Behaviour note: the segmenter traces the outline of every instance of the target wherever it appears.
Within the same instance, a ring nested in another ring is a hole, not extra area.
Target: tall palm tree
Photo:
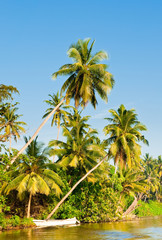
[[[75,107],[78,107],[80,103],[84,106],[89,102],[96,108],[97,101],[95,93],[97,92],[102,99],[107,101],[107,96],[108,92],[113,88],[114,82],[112,75],[107,71],[107,64],[101,64],[100,62],[108,58],[108,54],[104,51],[100,51],[93,55],[92,54],[92,49],[95,41],[94,40],[88,49],[89,41],[90,43],[90,38],[83,40],[79,39],[76,44],[72,44],[67,53],[69,57],[73,59],[74,63],[72,64],[66,64],[62,66],[59,70],[52,75],[54,79],[58,76],[66,75],[65,76],[69,75],[68,79],[64,83],[61,89],[61,93],[66,91],[66,99],[68,103],[72,97],[75,101]]]
[[[105,118],[111,123],[104,127],[104,129],[105,135],[109,135],[109,138],[107,140],[107,144],[110,144],[109,152],[110,154],[114,159],[115,169],[115,173],[117,170],[117,168],[120,163],[120,165],[121,169],[126,167],[130,168],[134,165],[138,165],[140,161],[141,150],[141,146],[137,143],[140,141],[144,142],[144,143],[148,144],[148,142],[141,133],[141,131],[146,131],[147,129],[145,126],[138,121],[137,116],[134,109],[128,110],[125,109],[124,105],[121,105],[118,109],[117,111],[116,111],[112,109],[108,112],[110,112],[112,117],[110,118]]]
[[[74,60],[74,64],[66,64],[61,67],[58,71],[53,74],[53,78],[63,75],[65,76],[70,75],[61,88],[61,92],[66,92],[64,97],[61,101],[45,119],[39,127],[31,138],[29,142],[24,146],[12,160],[11,165],[15,160],[26,148],[32,141],[37,135],[41,129],[48,120],[64,101],[66,98],[67,104],[71,98],[74,98],[76,108],[81,103],[84,107],[89,101],[96,108],[97,101],[95,93],[97,92],[102,99],[107,101],[107,96],[108,92],[113,88],[114,82],[112,75],[107,71],[107,64],[101,64],[100,61],[107,59],[107,53],[103,51],[100,51],[93,55],[92,56],[92,52],[94,41],[88,49],[88,45],[91,39],[86,39],[84,40],[78,40],[77,44],[72,44],[68,51],[68,56]]]
[[[16,111],[19,109],[16,107],[9,107],[11,108],[7,108],[7,109],[3,116],[4,122],[5,123],[1,130],[4,130],[5,134],[9,140],[9,153],[11,153],[11,144],[12,136],[16,142],[19,137],[20,139],[20,133],[25,133],[25,130],[23,126],[27,124],[26,123],[21,121],[19,121],[19,119],[22,115],[17,114]]]
[[[3,190],[5,194],[9,194],[9,192],[13,190],[17,190],[18,194],[18,196],[21,200],[25,197],[25,193],[28,193],[29,195],[27,214],[27,218],[31,217],[30,216],[30,213],[32,196],[37,195],[35,194],[39,193],[47,195],[50,193],[50,190],[54,190],[56,195],[59,196],[62,192],[60,187],[64,185],[63,184],[58,174],[48,168],[48,164],[46,164],[47,158],[47,152],[45,148],[43,151],[42,147],[43,147],[42,143],[37,142],[36,138],[28,147],[26,151],[27,155],[28,158],[25,157],[21,159],[20,163],[17,166],[16,173],[14,169],[13,180],[6,185],[8,186],[4,186],[4,190]],[[27,138],[24,140],[27,141]]]

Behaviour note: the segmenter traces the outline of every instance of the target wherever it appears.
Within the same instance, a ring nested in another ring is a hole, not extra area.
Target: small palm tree
[[[25,129],[22,126],[26,125],[26,123],[18,120],[22,115],[19,115],[15,112],[19,109],[16,107],[9,107],[11,108],[7,108],[3,116],[4,121],[4,125],[1,130],[4,130],[5,134],[9,140],[10,144],[9,145],[9,153],[11,153],[11,144],[12,136],[16,142],[19,137],[20,139],[20,133],[25,133]]]
[[[126,167],[131,168],[131,166],[135,165],[139,165],[141,152],[141,146],[137,143],[140,141],[145,142],[143,143],[148,144],[148,142],[141,133],[141,131],[147,131],[146,127],[137,120],[137,114],[136,114],[134,109],[128,110],[125,109],[124,105],[121,105],[117,111],[116,111],[112,109],[109,111],[113,117],[109,118],[105,118],[111,123],[104,127],[105,136],[106,135],[110,134],[110,136],[107,140],[107,144],[110,145],[109,151],[110,157],[111,155],[114,159],[115,167],[115,173],[117,170],[117,168],[120,163],[120,165],[121,169]]]
[[[57,139],[58,141],[60,128],[61,120],[63,120],[65,118],[67,118],[67,114],[68,114],[66,110],[64,110],[68,108],[64,106],[64,103],[62,103],[62,105],[57,109],[53,115],[51,123],[51,126],[53,126],[55,122],[55,126],[56,124],[58,129]],[[62,98],[63,97],[59,97],[59,92],[57,92],[57,94],[50,95],[50,94],[48,95],[52,98],[49,100],[45,100],[45,102],[51,107],[47,109],[45,114],[44,114],[43,118],[47,117],[57,105],[61,102]]]
[[[4,100],[8,99],[12,99],[12,94],[15,93],[19,93],[19,92],[16,87],[10,86],[12,85],[8,86],[3,84],[0,84],[0,103]]]
[[[122,188],[121,194],[120,197],[121,202],[123,203],[126,196],[130,196],[134,197],[134,199],[130,206],[128,208],[123,214],[123,216],[126,216],[136,208],[138,202],[143,194],[145,194],[147,189],[147,184],[145,180],[145,176],[144,176],[142,171],[138,168],[134,169],[128,169],[124,170],[124,168],[119,174],[122,180],[121,182]]]
[[[54,190],[56,195],[59,196],[62,192],[60,187],[64,185],[63,184],[58,174],[51,170],[46,167],[49,166],[45,163],[47,160],[47,152],[44,150],[41,151],[42,147],[42,144],[38,143],[36,138],[33,144],[32,144],[28,146],[27,153],[27,157],[22,157],[21,161],[17,167],[16,175],[17,176],[13,175],[14,177],[12,181],[8,183],[6,187],[4,189],[5,194],[9,194],[9,192],[13,190],[17,190],[18,194],[18,196],[22,201],[23,197],[24,199],[25,193],[29,193],[28,207],[27,214],[27,218],[31,217],[30,216],[30,212],[32,196],[37,195],[35,194],[39,193],[47,195],[50,193],[50,190]],[[14,173],[15,175],[15,170]]]
[[[148,154],[146,154],[144,158],[143,165],[144,169],[144,173],[148,188],[148,192],[151,196],[152,193],[154,196],[154,193],[156,198],[158,201],[158,192],[160,192],[160,186],[161,188],[160,179],[160,174],[159,170],[160,170],[158,162],[159,159],[157,160],[152,157]]]
[[[66,110],[64,110],[68,108],[64,106],[64,103],[62,103],[62,105],[57,109],[53,115],[51,123],[51,126],[53,126],[54,122],[56,126],[57,125],[58,130],[57,137],[57,141],[59,138],[59,134],[60,130],[61,120],[67,119],[67,114],[68,114]],[[45,100],[45,102],[51,107],[47,109],[45,114],[44,114],[43,118],[47,117],[60,102],[61,102],[62,98],[63,97],[59,97],[59,92],[57,92],[57,94],[50,95],[50,94],[48,95],[52,98],[49,100]],[[55,155],[53,158],[53,163],[55,160]]]
[[[124,168],[122,172],[120,172],[120,176],[122,179],[122,180],[121,184],[123,188],[121,192],[121,195],[126,195],[135,196],[135,194],[141,192],[145,192],[145,187],[146,185],[145,178],[142,171],[137,168],[138,169],[130,169],[124,170]]]

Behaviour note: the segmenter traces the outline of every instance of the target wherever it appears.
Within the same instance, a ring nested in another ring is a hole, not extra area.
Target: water
[[[162,216],[159,217],[155,217],[151,218],[149,217],[137,220],[124,222],[105,223],[93,224],[83,224],[79,226],[75,226],[60,228],[62,227],[56,228],[29,229],[15,231],[11,231],[3,232],[0,235],[0,240],[59,240],[120,240],[124,239],[128,240],[139,239],[146,240],[144,239],[151,240],[162,240]]]

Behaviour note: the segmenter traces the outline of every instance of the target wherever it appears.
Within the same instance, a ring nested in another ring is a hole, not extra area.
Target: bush
[[[20,225],[20,221],[21,221],[19,216],[15,215],[10,218],[10,222],[11,226],[15,227]]]
[[[121,216],[118,212],[119,192],[117,192],[113,189],[112,188],[107,186],[107,183],[103,182],[96,182],[95,184],[89,183],[85,181],[77,188],[59,208],[56,213],[51,217],[54,219],[63,219],[75,217],[82,222],[94,222],[109,221],[115,218],[119,218]],[[53,199],[53,203],[50,203],[47,209],[43,212],[40,218],[41,218],[45,219],[47,216],[57,204],[56,200],[55,198],[55,202]],[[63,193],[66,194],[66,192]]]

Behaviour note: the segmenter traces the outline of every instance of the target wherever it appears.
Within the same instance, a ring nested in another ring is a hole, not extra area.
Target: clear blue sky
[[[162,154],[162,41],[162,0],[95,0],[81,1],[71,0],[67,1],[37,0],[30,0],[26,1],[18,0],[0,0],[0,82],[7,85],[14,85],[20,90],[20,96],[15,99],[20,102],[20,108],[19,113],[24,114],[22,119],[28,123],[27,135],[32,135],[41,121],[42,116],[46,108],[46,104],[43,101],[48,98],[48,94],[56,93],[61,87],[64,80],[60,78],[55,81],[51,80],[51,74],[56,71],[61,65],[71,62],[66,53],[71,43],[76,42],[79,38],[83,39],[89,36],[93,41],[95,38],[94,52],[102,49],[107,51],[109,55],[109,70],[114,76],[116,82],[115,86],[110,95],[108,105],[99,99],[98,107],[95,111],[89,104],[83,113],[92,116],[91,122],[92,126],[98,129],[101,138],[104,138],[102,130],[106,122],[103,118],[108,116],[108,110],[112,108],[117,109],[120,104],[124,104],[127,108],[135,108],[139,116],[139,120],[147,126],[148,131],[145,135],[148,139],[150,143],[150,147],[143,147],[143,153],[148,152],[155,157]],[[50,140],[56,138],[57,127],[50,129],[50,121],[41,131],[38,139],[46,143]],[[20,140],[17,145],[19,149],[22,145],[24,140]]]

